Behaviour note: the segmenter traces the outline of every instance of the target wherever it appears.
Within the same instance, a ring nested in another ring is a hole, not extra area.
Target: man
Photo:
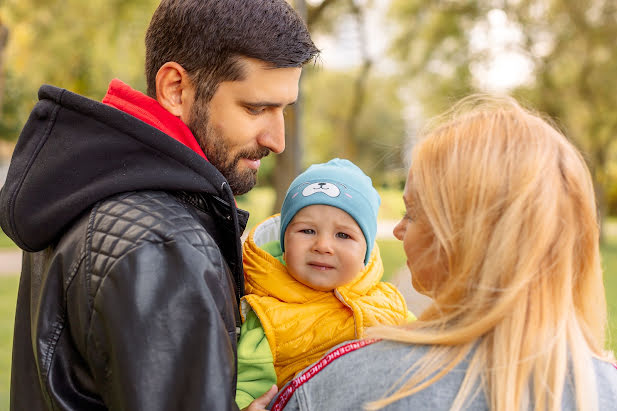
[[[303,22],[284,0],[163,0],[154,14],[146,35],[146,72],[149,97],[114,79],[102,104],[51,86],[42,86],[37,103],[17,143],[6,182],[0,194],[0,221],[5,232],[25,251],[17,303],[11,383],[11,410],[105,410],[220,410],[235,409],[236,334],[240,321],[237,302],[243,293],[243,284],[240,237],[249,215],[236,208],[233,195],[245,193],[254,186],[261,157],[284,150],[283,109],[296,101],[301,67],[318,53]]]

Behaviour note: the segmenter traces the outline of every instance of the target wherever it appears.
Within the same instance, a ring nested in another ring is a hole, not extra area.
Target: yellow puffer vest
[[[314,290],[293,279],[283,264],[258,246],[279,239],[280,216],[278,214],[267,219],[252,230],[244,244],[243,256],[247,294],[242,300],[243,318],[250,306],[259,318],[271,349],[279,388],[293,378],[295,374],[322,357],[332,347],[345,341],[363,337],[365,328],[376,324],[402,324],[407,316],[407,308],[404,298],[393,285],[380,281],[383,274],[383,266],[376,244],[373,250],[368,264],[353,282],[329,292]]]

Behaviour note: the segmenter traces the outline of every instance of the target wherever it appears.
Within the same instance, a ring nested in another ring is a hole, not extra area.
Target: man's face
[[[226,177],[234,195],[245,194],[255,185],[261,158],[272,152],[279,153],[285,149],[284,108],[296,102],[301,68],[271,68],[265,63],[257,59],[242,58],[245,76],[243,80],[221,82],[208,105],[195,101],[192,106],[188,126],[195,136],[210,162]]]

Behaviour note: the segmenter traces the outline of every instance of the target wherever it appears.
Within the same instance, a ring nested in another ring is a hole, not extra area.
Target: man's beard
[[[243,158],[254,160],[267,156],[270,152],[268,148],[260,146],[254,149],[247,149],[239,152],[233,155],[232,148],[225,139],[222,131],[218,128],[210,124],[206,104],[195,101],[192,108],[188,126],[205,154],[209,162],[216,167],[227,180],[234,195],[241,195],[251,190],[257,182],[257,170],[248,168],[244,170],[238,170],[238,163]]]

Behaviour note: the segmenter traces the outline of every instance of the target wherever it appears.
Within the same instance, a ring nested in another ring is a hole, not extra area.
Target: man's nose
[[[261,146],[266,147],[276,154],[283,152],[285,148],[285,122],[282,110],[279,112],[273,113],[272,117],[269,122],[265,131],[258,142]]]

